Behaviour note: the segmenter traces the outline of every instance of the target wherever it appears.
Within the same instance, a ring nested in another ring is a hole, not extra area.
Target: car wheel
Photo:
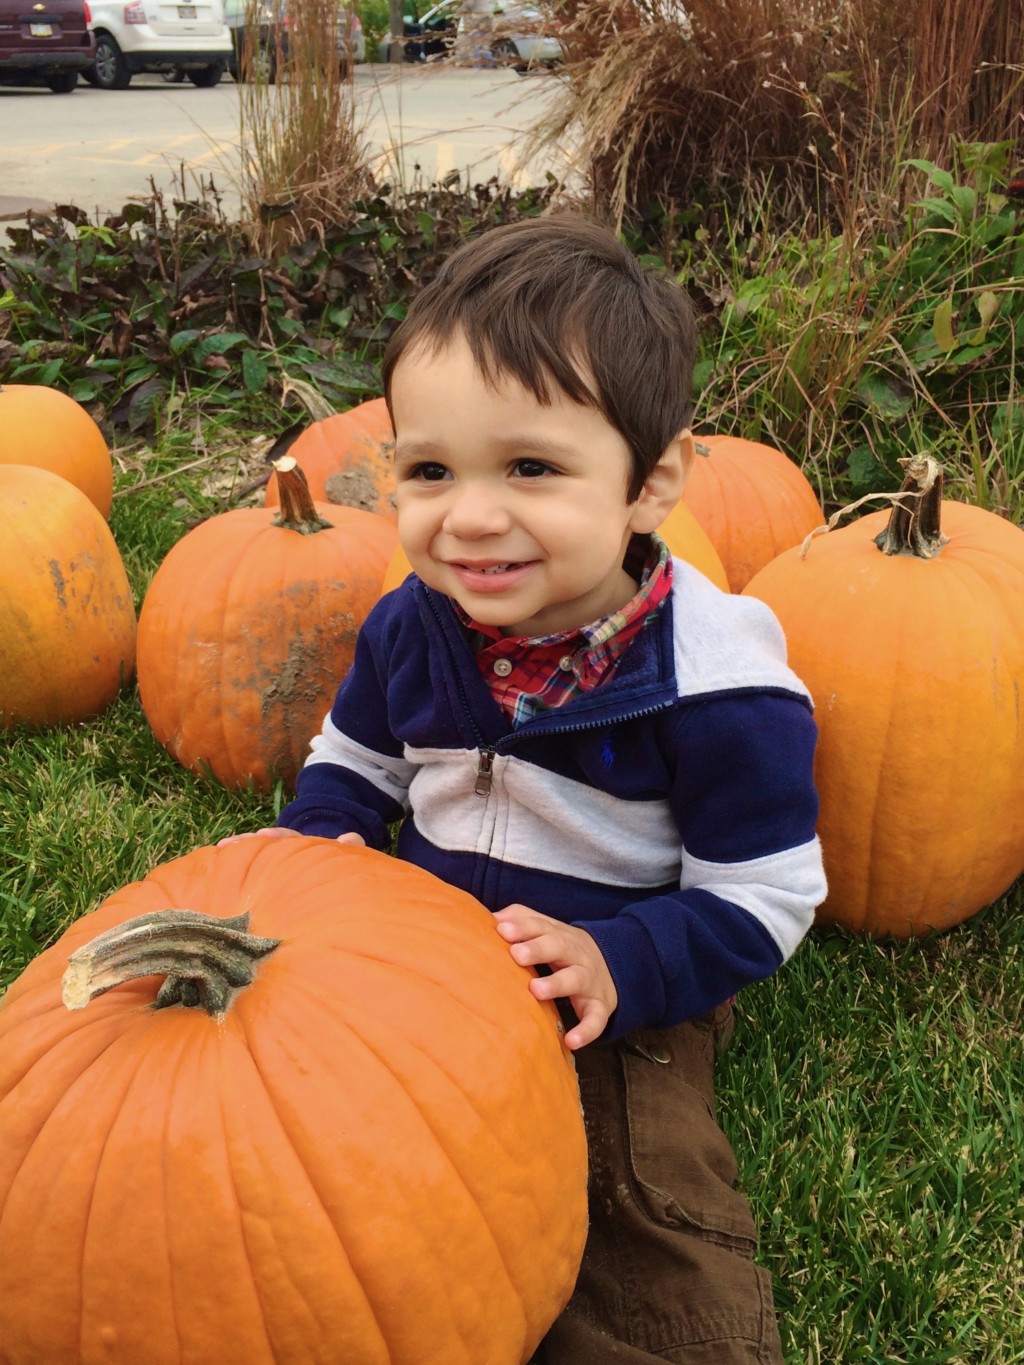
[[[179,67],[172,67],[162,72],[162,77],[165,82],[173,84],[181,84],[185,79],[185,71]]]
[[[103,89],[116,90],[123,90],[129,87],[131,76],[123,55],[115,40],[107,34],[102,34],[97,37],[93,68],[95,75],[95,83]]]
[[[72,70],[49,78],[46,83],[49,89],[55,94],[70,93],[76,88],[78,81],[78,70]]]
[[[208,88],[217,85],[221,79],[225,68],[223,61],[208,66],[188,71],[187,75],[190,82],[198,88]]]

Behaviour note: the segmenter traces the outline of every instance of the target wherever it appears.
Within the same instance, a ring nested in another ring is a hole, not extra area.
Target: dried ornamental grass
[[[311,238],[322,238],[328,225],[347,222],[353,217],[353,204],[373,189],[363,125],[357,110],[351,76],[352,63],[338,49],[339,21],[349,8],[331,0],[288,0],[288,53],[283,52],[279,36],[272,50],[277,80],[272,84],[265,69],[252,64],[251,78],[240,85],[240,106],[243,206],[257,249],[272,255]],[[256,26],[265,6],[263,0],[246,0],[246,25]]]
[[[920,0],[897,6],[875,0],[685,0],[566,0],[558,8],[566,60],[562,90],[528,137],[525,157],[551,145],[575,148],[576,170],[588,179],[595,208],[617,224],[641,217],[660,204],[688,205],[697,190],[746,189],[756,196],[770,183],[773,195],[804,213],[828,205],[829,177],[868,165],[889,178],[893,117],[902,117],[916,153],[936,157],[953,139],[1024,140],[1019,114],[1024,44],[1024,6],[977,0],[942,5]]]

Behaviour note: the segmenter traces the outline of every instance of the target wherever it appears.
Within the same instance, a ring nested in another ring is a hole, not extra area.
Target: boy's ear
[[[685,428],[668,445],[648,477],[638,498],[633,505],[629,528],[635,532],[648,533],[657,530],[681,497],[696,454],[691,429]]]

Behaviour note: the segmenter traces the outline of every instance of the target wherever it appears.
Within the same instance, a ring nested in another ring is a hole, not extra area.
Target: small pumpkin
[[[658,531],[673,554],[691,564],[724,591],[730,591],[724,568],[715,549],[687,506],[680,501],[674,508]],[[400,544],[395,550],[385,574],[381,591],[382,595],[400,585],[411,571],[411,566]]]
[[[706,449],[707,456],[693,461],[683,499],[721,558],[732,591],[740,592],[758,570],[786,549],[801,544],[807,535],[826,520],[816,493],[798,466],[780,450],[761,443],[726,435],[698,436],[697,447]]]
[[[877,512],[811,542],[805,557],[798,548],[783,553],[757,574],[744,590],[771,606],[786,633],[791,665],[812,691],[820,735],[816,759],[821,838],[829,892],[818,919],[877,936],[907,937],[958,924],[998,897],[1024,869],[1024,531],[980,507],[941,500],[942,476],[934,460],[922,457],[909,462],[900,504],[891,513]]]
[[[423,870],[376,852],[322,839],[257,837],[189,853],[115,893],[30,965],[0,1003],[0,1354],[6,1365],[266,1365],[308,1361],[377,1365],[511,1365],[526,1361],[572,1292],[586,1232],[586,1146],[575,1076],[553,1006],[536,1002],[482,905]]]
[[[357,507],[395,520],[395,476],[393,464],[394,436],[384,398],[364,402],[345,412],[316,420],[303,431],[289,448],[288,453],[298,461],[306,475],[314,499],[329,503]],[[265,506],[277,506],[279,499],[276,475],[272,474],[266,489]]]
[[[186,768],[210,770],[222,784],[268,790],[278,777],[292,784],[352,659],[358,630],[379,595],[379,587],[398,536],[392,522],[358,509],[314,503],[294,458],[286,455],[276,466],[283,497],[282,508],[240,508],[210,518],[177,542],[160,565],[144,600],[139,623],[138,676],[141,705],[156,737]]]
[[[98,425],[80,404],[63,392],[44,385],[0,384],[0,464],[29,465],[46,469],[68,480],[85,494],[105,518],[109,517],[112,503],[113,469],[109,449]]]
[[[16,722],[37,728],[84,720],[103,712],[134,672],[136,617],[130,584],[116,543],[103,516],[81,490],[53,472],[32,466],[0,464],[0,521],[3,549],[0,559],[0,727],[8,731]]]

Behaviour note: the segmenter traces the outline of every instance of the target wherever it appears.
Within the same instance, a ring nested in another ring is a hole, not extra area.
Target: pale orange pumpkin
[[[740,592],[755,573],[785,549],[800,544],[808,533],[826,521],[816,493],[798,466],[784,452],[760,443],[725,435],[700,436],[696,444],[709,452],[694,459],[683,497],[720,557],[733,592]]]
[[[0,463],[0,522],[3,550],[0,556],[0,728],[10,729],[14,722],[39,727],[87,719],[104,711],[134,672],[136,621],[132,592],[117,545],[103,516],[81,490],[51,471],[35,467]]]
[[[98,425],[79,403],[61,391],[42,385],[0,384],[0,464],[29,465],[46,469],[68,480],[85,494],[106,519],[109,515],[112,503],[113,469],[109,449]]]
[[[575,1074],[553,1005],[532,998],[529,970],[516,965],[482,905],[423,870],[377,852],[324,839],[256,837],[180,857],[114,894],[32,963],[0,1002],[0,1357],[6,1365],[421,1365],[521,1365],[530,1355],[572,1292],[586,1233],[586,1145]]]
[[[208,768],[221,783],[268,789],[277,778],[292,783],[352,661],[358,629],[379,596],[379,586],[397,540],[395,525],[383,518],[354,508],[313,503],[292,456],[277,462],[284,502],[282,508],[240,508],[208,519],[173,546],[153,578],[139,620],[138,672],[141,705],[155,735],[182,764],[197,771]]]
[[[821,801],[819,826],[829,890],[818,919],[877,936],[903,937],[949,928],[995,900],[1024,868],[1024,531],[980,507],[941,500],[941,478],[932,459],[910,461],[902,511],[874,513],[810,542],[805,556],[797,547],[775,558],[744,589],[773,608],[786,634],[791,665],[812,692],[820,734],[815,771]]]
[[[723,565],[708,537],[697,523],[693,514],[684,503],[678,503],[659,529],[659,533],[666,542],[673,555],[690,563],[724,591],[730,591]],[[411,566],[400,544],[395,550],[385,574],[381,591],[382,595],[400,585],[411,571]]]
[[[315,500],[372,511],[395,521],[395,476],[393,464],[394,436],[384,398],[379,398],[362,403],[347,411],[312,422],[289,448],[288,452],[302,467]],[[277,506],[279,501],[276,475],[272,474],[266,489],[265,506]]]

